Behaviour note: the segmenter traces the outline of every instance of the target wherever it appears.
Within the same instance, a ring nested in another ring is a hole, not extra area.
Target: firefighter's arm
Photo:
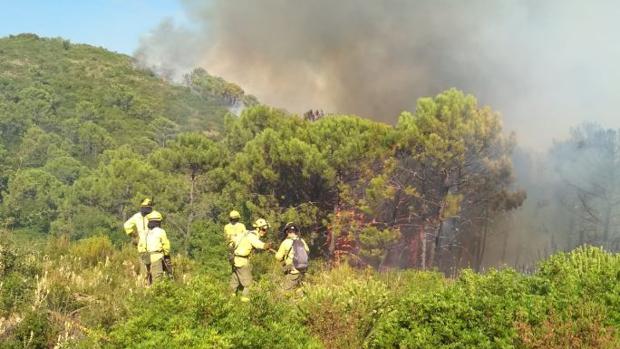
[[[124,223],[123,227],[126,234],[132,236],[130,235],[134,235],[136,232],[136,223],[134,217],[132,216]]]
[[[275,259],[278,261],[283,261],[284,258],[287,251],[286,244],[286,240],[280,244],[280,245],[278,250],[275,255]]]
[[[249,234],[249,240],[253,248],[260,249],[262,250],[268,248],[268,244],[267,244],[259,239],[259,238],[252,234]]]
[[[232,233],[231,229],[229,225],[226,225],[224,228],[224,235],[228,243],[230,244],[232,239]]]
[[[162,245],[163,254],[166,256],[170,255],[170,243],[167,237],[166,232],[162,229],[161,233],[161,237],[160,237]]]

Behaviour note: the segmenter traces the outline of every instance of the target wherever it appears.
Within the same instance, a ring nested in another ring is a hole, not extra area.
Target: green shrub
[[[49,285],[47,290],[48,292],[46,299],[47,305],[50,310],[56,311],[60,313],[69,313],[75,310],[80,308],[83,304],[77,300],[71,289],[67,284],[54,283]]]
[[[156,346],[172,347],[223,348],[269,348],[292,347],[319,347],[318,343],[306,334],[293,308],[273,300],[270,293],[261,288],[267,285],[257,285],[252,295],[252,302],[246,305],[235,298],[230,298],[229,293],[222,284],[210,277],[199,277],[185,286],[169,282],[163,282],[155,285],[145,295],[135,298],[127,320],[116,325],[110,335],[112,347],[125,347],[148,348]]]
[[[19,349],[23,348],[42,349],[49,348],[56,336],[56,332],[51,323],[47,317],[47,313],[41,309],[27,312],[18,325],[11,334],[11,338],[6,341],[3,345],[3,348],[12,348]]]
[[[603,323],[620,327],[620,255],[608,253],[599,248],[585,246],[568,253],[559,253],[552,256],[542,262],[536,275],[549,281],[551,289],[551,296],[555,305],[559,310],[567,308],[569,305],[577,303],[584,299],[595,299],[608,309],[608,315]]]
[[[375,323],[384,312],[389,310],[391,293],[387,285],[374,278],[372,274],[361,274],[347,267],[342,267],[331,271],[318,274],[311,279],[312,287],[307,287],[305,291],[306,297],[299,303],[299,307],[310,330],[315,336],[319,337],[327,348],[359,348]]]
[[[9,314],[17,309],[30,303],[32,296],[32,291],[35,286],[35,279],[41,270],[35,255],[21,251],[16,250],[11,242],[0,246],[0,316],[4,316]]]
[[[0,292],[0,315],[7,315],[17,308],[30,302],[31,294],[33,287],[32,282],[19,273],[13,272],[7,275],[4,275],[1,281]]]
[[[193,225],[193,233],[189,242],[189,256],[200,263],[208,274],[215,276],[220,280],[226,280],[229,275],[230,267],[227,258],[227,250],[223,231],[223,227],[211,222],[200,221]]]
[[[381,319],[366,345],[371,348],[394,347],[421,348],[453,347],[458,348],[508,348],[512,347],[516,332],[513,326],[515,314],[523,305],[529,303],[526,292],[527,286],[522,276],[513,271],[508,270],[500,272],[494,271],[486,275],[478,275],[471,271],[464,271],[456,283],[440,291],[424,294],[417,294],[404,298],[393,311]]]
[[[620,347],[620,339],[617,335],[617,329],[604,325],[607,309],[600,304],[586,300],[583,300],[576,304],[572,304],[562,311],[563,315],[559,315],[555,309],[550,309],[543,320],[535,325],[525,322],[517,322],[515,325],[519,335],[516,344],[516,348],[551,349],[576,348],[601,348],[610,349]]]
[[[304,327],[302,314],[298,310],[295,300],[286,295],[279,292],[279,284],[267,278],[263,278],[260,282],[255,283],[250,294],[251,302],[242,304],[237,297],[228,298],[231,311],[213,321],[212,325],[229,338],[236,348],[322,348],[320,342],[308,333],[308,330]]]
[[[103,263],[111,257],[115,250],[110,239],[106,236],[93,236],[80,240],[73,244],[69,250],[70,255],[79,258],[81,261],[83,266],[94,266],[99,263]]]
[[[15,269],[17,262],[17,255],[15,251],[9,246],[5,245],[0,245],[0,275],[4,276],[10,273]]]
[[[619,256],[594,248],[582,248],[569,253],[557,253],[541,263],[539,271],[530,277],[511,270],[493,271],[481,275],[465,269],[456,280],[448,280],[438,273],[409,270],[378,273],[371,269],[360,270],[347,267],[328,269],[326,264],[313,261],[301,295],[282,291],[280,285],[283,278],[280,267],[269,253],[256,254],[252,260],[256,277],[248,304],[231,295],[227,287],[229,267],[217,252],[222,246],[201,245],[210,239],[219,240],[213,225],[210,235],[199,238],[195,256],[173,255],[176,279],[157,283],[150,288],[144,288],[137,273],[138,258],[135,246],[128,244],[115,248],[107,237],[99,236],[73,242],[63,237],[51,239],[42,254],[18,250],[7,244],[1,250],[0,316],[4,318],[1,336],[2,347],[141,348],[164,347],[229,348],[558,348],[620,348],[619,322],[620,268]]]
[[[559,253],[544,261],[536,275],[527,277],[510,270],[494,271],[481,275],[465,270],[456,282],[437,292],[409,295],[398,302],[394,309],[381,318],[365,345],[371,348],[395,347],[418,348],[510,348],[514,347],[533,348],[611,348],[618,344],[617,326],[618,300],[618,257],[595,248],[581,248],[569,253]]]
[[[416,270],[393,270],[379,273],[375,273],[374,276],[386,284],[394,294],[394,297],[398,297],[406,295],[416,294],[422,294],[437,291],[443,289],[451,280],[444,277],[443,273],[429,271],[423,272]]]

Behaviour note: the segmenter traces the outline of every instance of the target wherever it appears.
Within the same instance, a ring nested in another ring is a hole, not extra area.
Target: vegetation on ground
[[[254,257],[257,282],[251,293],[251,303],[245,303],[230,295],[227,285],[228,265],[219,262],[226,259],[225,252],[210,255],[203,264],[179,255],[173,256],[176,268],[175,280],[166,280],[149,288],[142,287],[138,275],[138,255],[130,244],[115,248],[107,236],[94,236],[75,242],[60,238],[47,241],[13,242],[5,233],[1,252],[0,337],[5,348],[150,348],[156,346],[210,348],[588,348],[617,348],[620,342],[620,255],[585,246],[570,253],[559,253],[542,262],[537,273],[526,276],[509,269],[494,270],[481,274],[466,269],[455,279],[446,279],[441,273],[415,270],[378,272],[371,268],[357,269],[344,265],[330,267],[320,262],[314,262],[305,283],[303,295],[284,293],[279,286],[284,278],[272,255],[264,253]],[[222,269],[205,267],[212,264],[221,265]]]

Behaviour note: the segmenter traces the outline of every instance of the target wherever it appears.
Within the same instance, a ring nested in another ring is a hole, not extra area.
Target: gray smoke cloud
[[[311,1],[269,0],[201,1],[185,0],[183,4],[190,22],[189,27],[180,27],[168,20],[144,37],[135,55],[140,62],[171,78],[178,78],[193,67],[201,66],[211,73],[237,83],[264,102],[298,112],[317,107],[332,112],[357,114],[393,124],[401,110],[414,110],[417,98],[434,95],[450,87],[457,87],[477,96],[481,103],[489,105],[503,114],[507,129],[516,131],[520,145],[544,150],[554,139],[566,136],[570,127],[585,120],[595,120],[608,127],[620,127],[620,119],[615,114],[615,100],[620,90],[620,46],[616,37],[620,30],[620,3],[613,1],[539,0],[507,1],[476,0],[464,1],[432,0],[315,0]]]

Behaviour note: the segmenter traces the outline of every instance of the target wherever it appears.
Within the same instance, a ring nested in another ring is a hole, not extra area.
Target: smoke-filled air
[[[475,95],[503,115],[506,129],[516,131],[519,145],[545,151],[554,139],[568,136],[569,128],[584,121],[596,120],[608,127],[620,127],[620,118],[615,116],[615,99],[620,91],[620,46],[615,38],[620,29],[620,7],[613,1],[459,1],[374,1],[370,0],[318,1],[188,1],[183,2],[190,25],[183,25],[167,20],[143,39],[136,55],[143,64],[176,79],[197,66],[239,84],[263,102],[297,112],[315,108],[337,113],[351,113],[390,123],[394,122],[401,111],[414,109],[416,98],[433,95],[453,86]]]
[[[620,212],[604,205],[616,206],[610,197],[596,208],[579,193],[586,190],[584,182],[596,182],[597,170],[582,174],[581,187],[564,173],[576,173],[569,166],[583,166],[574,159],[588,158],[593,151],[587,141],[570,153],[569,143],[575,143],[582,129],[600,128],[600,133],[620,126],[615,106],[616,97],[620,91],[620,47],[614,38],[620,30],[620,7],[613,1],[584,2],[580,1],[308,1],[302,2],[269,0],[265,1],[184,1],[188,24],[177,24],[168,19],[144,37],[135,55],[142,64],[177,82],[196,66],[237,83],[263,102],[299,113],[316,108],[327,113],[354,114],[391,124],[395,123],[401,111],[415,111],[417,99],[454,87],[473,94],[502,115],[505,132],[515,132],[517,144],[514,161],[517,185],[529,195],[518,211],[500,223],[489,236],[486,264],[528,265],[559,249],[569,249],[584,243],[607,244],[620,233],[611,223]],[[576,218],[574,210],[588,210],[593,217]]]

